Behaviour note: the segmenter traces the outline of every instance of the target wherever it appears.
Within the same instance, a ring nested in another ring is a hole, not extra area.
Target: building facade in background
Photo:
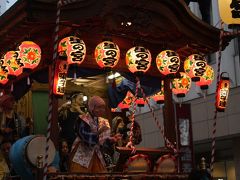
[[[17,0],[0,0],[0,16],[12,6]]]
[[[216,147],[216,155],[215,157],[216,161],[214,171],[215,180],[240,180],[240,108],[238,104],[240,101],[240,71],[239,48],[239,39],[235,37],[222,53],[221,72],[228,72],[229,74],[231,84],[231,88],[227,107],[225,111],[218,113],[216,134],[217,138]],[[214,53],[208,56],[208,64],[214,68],[215,72],[215,80],[210,86],[206,93],[206,97],[204,98],[203,92],[193,83],[190,91],[183,100],[186,103],[191,103],[191,113],[194,148],[195,160],[196,164],[199,163],[200,158],[203,156],[207,159],[207,163],[210,163],[211,153],[211,142],[213,122],[215,107],[215,98],[217,70],[218,53]],[[142,127],[143,139],[141,146],[146,147],[151,147],[156,148],[164,146],[164,141],[160,132],[153,120],[152,113],[149,112],[148,108],[138,110],[141,112],[136,119]],[[220,20],[218,6],[218,0],[211,0],[210,22],[212,26],[220,28]],[[196,2],[190,2],[189,7],[196,18],[202,19],[199,9],[199,4]],[[163,124],[162,108],[156,105],[155,110],[156,115],[159,117],[161,124]],[[227,25],[223,28],[226,30],[233,31],[232,29],[228,29]],[[173,97],[176,103],[180,101],[175,97]]]

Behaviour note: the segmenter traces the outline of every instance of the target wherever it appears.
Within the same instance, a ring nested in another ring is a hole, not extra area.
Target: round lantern
[[[128,91],[125,98],[124,98],[122,102],[120,102],[118,106],[121,110],[125,109],[129,109],[129,108],[131,104],[133,100],[134,102],[134,95],[129,91]]]
[[[20,58],[22,63],[23,63],[24,67],[23,68],[24,71],[29,70],[31,70],[35,68],[39,65],[41,58],[41,50],[39,46],[35,43],[31,41],[23,41],[18,48],[19,48],[19,57],[17,58]]]
[[[126,63],[128,67],[129,70],[133,73],[141,74],[146,72],[150,67],[151,63],[151,54],[149,50],[141,46],[137,46],[128,50],[126,54]]]
[[[73,36],[68,36],[70,37],[66,37],[61,40],[58,45],[58,49],[59,57],[62,59],[67,59],[67,63],[70,65],[74,64],[76,65],[80,65],[83,61],[86,55],[86,47],[84,41],[77,37]]]
[[[118,46],[118,45],[113,42],[109,41],[104,41],[102,42],[96,46],[95,51],[95,59],[98,65],[102,68],[109,70],[117,65],[118,62],[120,58],[120,50]]]
[[[8,69],[5,63],[4,64],[4,59],[0,59],[0,83],[1,85],[5,85],[8,81],[8,77],[7,79],[8,73]]]
[[[9,71],[8,74],[8,79],[16,78],[18,76],[23,72],[23,68],[24,64],[22,63],[20,58],[18,58],[19,56],[19,52],[17,51],[8,51],[4,56],[4,61],[7,66]]]
[[[199,81],[200,79],[200,77],[202,77],[206,70],[206,66],[207,64],[206,59],[202,56],[198,54],[193,54],[189,56],[188,56],[186,60],[184,62],[184,67],[185,73],[187,73],[192,80],[193,81]]]
[[[214,79],[214,72],[213,68],[209,65],[207,65],[206,70],[202,77],[200,77],[200,81],[196,82],[196,85],[199,86],[200,86],[200,88],[204,90],[207,89],[208,89],[208,87],[212,82]]]
[[[185,94],[190,90],[191,84],[191,79],[186,73],[180,72],[180,76],[182,77],[178,78],[174,78],[172,81],[172,92],[178,97],[185,97]]]
[[[174,74],[178,72],[180,65],[180,59],[177,53],[171,50],[164,50],[157,55],[156,59],[156,63],[157,67],[161,74],[165,75],[165,76]]]
[[[161,88],[159,92],[152,96],[152,98],[157,104],[161,104],[164,103],[164,81],[162,81],[161,84]]]

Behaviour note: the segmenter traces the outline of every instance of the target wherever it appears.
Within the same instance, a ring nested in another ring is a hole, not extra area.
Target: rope
[[[141,84],[140,86],[140,81],[138,77],[136,77],[136,84],[135,97],[135,101],[133,103],[133,112],[131,116],[131,120],[132,120],[131,124],[130,133],[129,141],[127,145],[128,148],[129,146],[132,150],[132,154],[136,153],[135,152],[135,148],[136,149],[133,144],[133,131],[134,127],[135,115],[137,105],[136,100],[137,100],[138,92],[140,88]]]
[[[219,43],[218,60],[217,75],[216,88],[215,97],[216,95],[215,101],[217,98],[217,94],[220,78],[220,71],[221,63],[222,49],[222,45],[224,33],[224,24],[221,20],[221,26],[220,39]],[[216,140],[216,133],[217,117],[217,112],[218,112],[216,108],[215,111],[213,122],[212,139],[212,146],[211,157],[211,161],[210,168],[212,177],[213,176],[213,172],[214,164],[213,166],[215,159],[215,150],[216,146],[215,148]]]
[[[49,87],[51,90],[49,93],[48,112],[48,120],[47,135],[46,142],[45,155],[45,159],[43,179],[46,180],[47,178],[47,169],[49,165],[48,162],[50,136],[51,126],[52,115],[53,105],[53,90],[54,77],[55,63],[57,59],[58,52],[57,51],[59,38],[58,33],[59,33],[60,19],[61,7],[65,5],[79,1],[80,0],[58,0],[57,4],[56,23],[54,34],[54,42],[53,57],[53,61],[51,67],[51,78],[49,82]]]
[[[150,109],[155,122],[161,133],[166,143],[167,147],[171,148],[174,152],[175,153],[177,154],[178,152],[173,143],[172,144],[166,136],[165,137],[165,132],[163,127],[161,125],[159,121],[158,121],[153,109],[150,104],[148,98],[146,98],[146,96],[142,88],[141,87],[141,92],[143,95],[143,97],[146,101],[149,108]]]
[[[45,157],[44,171],[43,178],[45,180],[47,179],[47,172],[48,166],[49,146],[50,139],[51,123],[52,118],[53,102],[53,88],[54,76],[55,64],[57,57],[57,51],[58,43],[59,35],[58,37],[59,30],[60,14],[62,2],[59,0],[57,4],[57,5],[56,24],[54,34],[54,42],[53,57],[53,61],[51,65],[51,78],[49,82],[49,86],[51,90],[49,92],[48,117],[47,137],[46,140]]]

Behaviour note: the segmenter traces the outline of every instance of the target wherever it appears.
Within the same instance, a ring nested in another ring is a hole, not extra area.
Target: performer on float
[[[104,101],[101,97],[97,96],[93,96],[88,103],[88,113],[79,116],[77,122],[76,131],[78,136],[74,142],[72,149],[70,160],[70,164],[69,168],[70,172],[94,173],[107,172],[106,166],[103,155],[100,148],[103,143],[107,140],[113,143],[121,139],[121,135],[117,134],[112,137],[105,131],[109,131],[109,124],[108,126],[105,119],[102,123],[100,120],[103,115],[105,114],[106,105]]]

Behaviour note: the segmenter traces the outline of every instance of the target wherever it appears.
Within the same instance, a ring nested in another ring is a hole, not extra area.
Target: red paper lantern
[[[125,109],[129,109],[130,105],[131,105],[132,101],[136,100],[135,99],[134,95],[129,91],[128,91],[125,98],[124,98],[122,102],[120,102],[118,106],[121,110]]]
[[[77,37],[73,36],[63,38],[59,43],[58,46],[59,57],[63,59],[67,59],[67,63],[70,65],[74,64],[76,65],[80,65],[83,61],[85,59],[86,53],[86,47],[84,41]]]
[[[230,82],[229,77],[223,77],[223,72],[221,75],[221,78],[218,85],[216,100],[216,107],[217,111],[221,112],[225,112],[224,111],[226,107],[229,93],[230,86]]]
[[[213,68],[209,65],[207,65],[206,70],[203,76],[201,78],[200,76],[200,81],[196,82],[196,85],[199,86],[200,86],[200,88],[204,90],[204,89],[208,89],[208,87],[212,82],[214,79],[214,72]]]
[[[95,51],[95,59],[97,63],[101,68],[110,69],[116,66],[120,58],[120,50],[118,46],[118,45],[113,42],[109,41],[104,41],[102,42],[96,46]]]
[[[118,108],[111,108],[111,112],[117,112]]]
[[[157,101],[157,104],[161,104],[164,103],[164,81],[161,82],[161,87],[160,91],[151,97],[156,103]]]
[[[150,67],[151,63],[151,54],[149,50],[141,46],[137,46],[128,50],[126,54],[126,65],[127,65],[130,72],[135,73],[141,74],[146,72]]]
[[[41,50],[39,46],[35,43],[31,41],[23,41],[18,48],[19,48],[19,57],[24,65],[23,70],[31,70],[35,68],[39,65],[41,58]]]
[[[8,74],[8,70],[7,66],[4,62],[4,59],[0,59],[0,83],[1,85],[5,85],[8,81],[8,77],[7,79]]]
[[[191,84],[191,79],[186,73],[180,72],[180,76],[182,77],[178,78],[174,78],[172,81],[172,92],[178,97],[185,97],[186,93],[190,90]]]
[[[66,82],[68,68],[68,64],[67,61],[63,60],[57,60],[56,62],[54,76],[53,93],[54,94],[58,96],[63,96],[65,92]]]
[[[180,60],[179,55],[175,52],[171,50],[164,50],[157,55],[156,59],[156,63],[157,67],[161,74],[166,75],[164,76],[169,75],[176,74],[178,72],[180,65]]]
[[[184,62],[184,68],[185,72],[192,80],[193,81],[199,81],[201,76],[203,76],[206,70],[207,63],[205,58],[202,56],[198,54],[193,54],[189,56],[188,56],[186,60]]]
[[[136,103],[138,107],[144,107],[145,103],[146,103],[144,99],[142,98],[137,98],[135,102]]]
[[[20,58],[18,58],[19,56],[19,52],[17,51],[8,51],[4,56],[4,61],[7,66],[9,71],[8,74],[8,79],[16,78],[16,77],[20,75],[23,71],[24,64],[22,63]]]

